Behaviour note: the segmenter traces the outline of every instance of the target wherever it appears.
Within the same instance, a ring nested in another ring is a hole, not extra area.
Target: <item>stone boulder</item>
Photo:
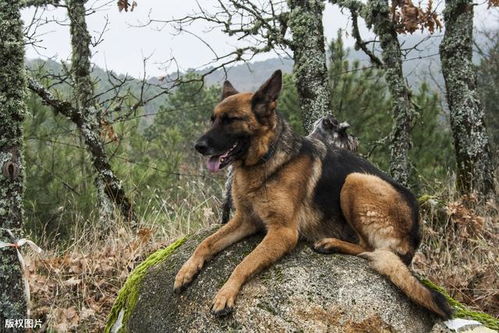
[[[268,269],[257,275],[244,286],[237,300],[235,311],[226,317],[218,318],[210,313],[211,300],[238,263],[256,246],[263,236],[254,236],[230,247],[208,262],[194,281],[182,294],[173,293],[173,284],[176,273],[191,254],[199,242],[214,231],[215,227],[200,232],[186,240],[179,240],[167,248],[156,252],[135,269],[120,292],[112,311],[106,328],[107,332],[292,332],[429,332],[437,319],[434,315],[413,303],[386,279],[372,270],[364,259],[340,254],[324,255],[313,252],[306,244],[301,244],[292,252]]]

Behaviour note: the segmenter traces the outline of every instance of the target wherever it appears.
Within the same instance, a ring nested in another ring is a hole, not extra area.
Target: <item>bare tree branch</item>
[[[120,181],[113,172],[105,151],[104,145],[99,137],[98,130],[85,120],[84,114],[88,111],[78,109],[72,106],[69,102],[58,99],[49,91],[33,78],[28,78],[28,87],[42,99],[44,103],[52,107],[58,113],[66,117],[74,123],[80,131],[92,159],[92,163],[99,176],[105,180],[105,189],[106,193],[115,203],[120,209],[123,216],[135,224],[137,221],[133,211],[132,205],[123,188]]]
[[[367,43],[362,40],[359,29],[358,24],[358,14],[356,10],[352,9],[350,9],[352,21],[352,35],[355,39],[356,40],[355,45],[357,48],[363,49],[361,50],[369,57],[371,61],[376,67],[381,68],[384,66],[383,62],[370,50],[367,47]]]

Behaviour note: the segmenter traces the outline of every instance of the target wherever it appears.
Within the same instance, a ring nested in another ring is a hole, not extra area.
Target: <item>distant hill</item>
[[[422,82],[426,81],[432,86],[443,84],[443,78],[440,72],[440,62],[438,54],[438,47],[442,37],[439,35],[432,36],[422,41],[423,37],[416,35],[400,36],[402,48],[408,52],[405,56],[404,66],[404,72],[410,86],[416,89]],[[243,91],[253,91],[271,75],[273,71],[280,69],[285,73],[292,73],[293,59],[285,58],[280,59],[274,58],[272,59],[245,64],[235,65],[228,70],[227,77],[236,88]],[[362,51],[358,51],[350,48],[348,58],[351,60],[359,60],[363,66],[371,66],[369,59]],[[215,84],[221,84],[226,78],[223,70],[218,70],[207,77],[206,84],[210,85]],[[412,51],[407,51],[413,47],[417,47]],[[203,73],[211,68],[208,68],[200,73]]]
[[[438,49],[442,36],[436,35],[424,38],[420,34],[400,36],[401,45],[404,51],[404,73],[409,85],[416,90],[422,82],[427,82],[432,89],[438,92],[444,85],[441,73]],[[272,58],[266,60],[236,65],[227,69],[227,78],[224,71],[220,69],[207,76],[204,82],[208,85],[220,85],[228,78],[239,91],[255,91],[275,70],[280,69],[285,73],[292,73],[293,59],[285,58]],[[63,73],[63,64],[50,60],[33,59],[35,60],[27,60],[28,67],[33,68],[43,66],[45,70],[54,73]],[[98,83],[98,91],[105,91],[112,86],[108,81],[110,73],[95,65],[92,74]],[[369,60],[362,51],[349,49],[349,60],[359,60],[364,66],[371,66]],[[147,114],[154,114],[165,101],[166,96],[161,96],[144,107]],[[123,87],[122,91],[129,89],[136,95],[140,94],[141,80],[134,79]],[[151,87],[146,92],[146,96],[152,96],[159,92],[159,88]],[[151,78],[149,82],[155,84],[162,84],[158,78]],[[485,45],[484,39],[477,36],[477,44]],[[212,68],[207,68],[197,73],[205,73]],[[122,74],[111,73],[114,75],[123,78]],[[102,98],[110,95],[106,94]]]
[[[275,70],[280,69],[285,73],[291,73],[293,68],[293,63],[292,59],[286,58],[273,58],[262,61],[255,62],[247,64],[242,64],[234,66],[228,69],[227,74],[229,79],[236,89],[243,91],[254,91],[264,82],[268,79]],[[222,84],[225,79],[226,81],[224,70],[218,70],[208,76],[205,83],[209,85],[218,84]],[[209,71],[211,68],[207,68],[204,72]]]

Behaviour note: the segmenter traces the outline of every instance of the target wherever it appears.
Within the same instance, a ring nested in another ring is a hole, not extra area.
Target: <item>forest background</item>
[[[97,102],[105,110],[100,134],[110,163],[133,206],[136,226],[116,212],[103,212],[91,156],[76,126],[60,115],[33,91],[25,97],[28,111],[23,127],[26,190],[23,201],[25,211],[24,234],[45,250],[44,256],[28,255],[28,277],[32,292],[32,312],[35,318],[41,318],[47,327],[57,330],[97,330],[102,327],[117,292],[128,274],[144,257],[179,237],[220,221],[225,179],[225,173],[211,174],[206,170],[203,159],[193,150],[193,143],[208,125],[210,113],[220,98],[220,85],[226,77],[241,91],[254,90],[277,68],[286,73],[278,108],[296,131],[305,134],[292,59],[282,54],[278,57],[223,68],[209,67],[167,73],[163,76],[149,77],[135,77],[92,65],[90,78]],[[445,287],[451,295],[471,308],[499,316],[498,278],[497,256],[498,240],[498,207],[494,199],[477,206],[469,204],[481,200],[474,194],[463,195],[455,190],[456,163],[444,83],[438,58],[438,46],[442,39],[442,32],[430,34],[398,36],[404,51],[403,68],[416,114],[412,129],[412,146],[409,153],[410,175],[407,183],[420,199],[424,224],[424,242],[412,265],[416,272]],[[369,57],[360,50],[345,46],[345,39],[352,38],[348,29],[341,29],[326,44],[329,101],[336,117],[351,124],[350,132],[359,138],[361,154],[388,173],[390,165],[389,143],[393,122],[393,99],[382,69],[372,65]],[[484,109],[496,177],[499,146],[499,30],[492,25],[475,31],[473,60],[476,66],[477,88]],[[75,87],[59,78],[71,76],[69,61],[55,61],[47,58],[26,60],[29,75],[56,93],[57,98],[71,100]],[[117,88],[122,93],[118,105],[134,106],[133,112],[123,117],[116,105]],[[136,104],[138,97],[148,103]],[[171,87],[174,80],[182,83]]]

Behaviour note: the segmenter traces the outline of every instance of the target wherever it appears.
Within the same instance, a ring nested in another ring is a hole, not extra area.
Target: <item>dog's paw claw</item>
[[[237,290],[233,288],[223,286],[219,291],[215,297],[213,301],[211,309],[211,313],[218,317],[225,316],[229,314],[233,311],[235,304],[235,300],[237,296]]]
[[[187,288],[187,284],[182,285],[177,287],[174,287],[173,290],[175,294],[179,294],[186,290]]]
[[[192,278],[190,279],[176,279],[175,283],[174,284],[173,290],[175,294],[179,294],[183,292],[188,286],[191,283],[192,279]]]
[[[185,290],[189,284],[190,284],[199,273],[203,265],[202,261],[197,262],[191,258],[184,264],[177,274],[175,278],[174,287],[174,292],[178,294]]]
[[[226,316],[230,314],[234,311],[234,307],[225,307],[225,308],[218,310],[216,310],[212,308],[211,312],[214,316],[218,317],[222,317]]]
[[[336,253],[335,249],[333,248],[318,247],[314,246],[313,248],[312,246],[313,251],[314,251],[321,254],[331,254]]]
[[[313,244],[312,249],[314,251],[321,254],[329,254],[336,253],[338,252],[336,247],[334,246],[329,242],[322,240],[323,241],[319,241]]]
[[[358,257],[368,260],[371,260],[372,258],[372,253],[370,252],[363,252],[359,254],[358,253]]]

